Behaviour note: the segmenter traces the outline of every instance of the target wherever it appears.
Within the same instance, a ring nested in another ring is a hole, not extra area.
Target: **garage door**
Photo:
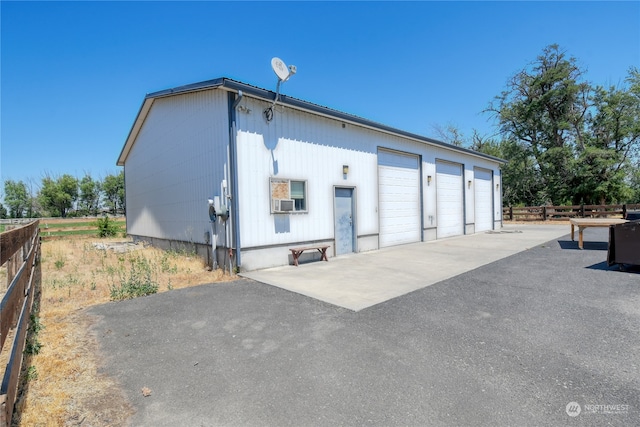
[[[436,161],[436,187],[437,193],[436,200],[437,206],[436,210],[437,218],[437,238],[441,238],[462,235],[464,231],[464,224],[463,205],[464,201],[463,190],[463,182],[462,165],[455,163]]]
[[[492,179],[492,173],[490,170],[475,168],[474,171],[474,184],[475,216],[475,232],[491,230],[493,227],[493,202]]]
[[[384,247],[421,241],[420,169],[419,156],[381,150],[378,153],[379,211],[379,246]]]

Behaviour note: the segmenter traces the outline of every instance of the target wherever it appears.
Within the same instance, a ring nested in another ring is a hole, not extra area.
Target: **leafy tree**
[[[22,181],[5,180],[4,185],[4,191],[5,193],[4,200],[9,210],[9,216],[12,218],[23,218],[25,210],[28,204],[28,196],[26,184]]]
[[[66,217],[69,211],[78,197],[78,180],[70,175],[66,174],[56,179],[47,176],[43,179],[39,197],[42,204],[43,208],[49,210],[51,215],[56,216]]]
[[[102,188],[105,199],[105,204],[114,215],[119,211],[123,211],[126,209],[125,202],[124,171],[120,171],[120,173],[116,175],[109,175],[104,178]]]
[[[631,190],[631,194],[628,201],[631,203],[640,203],[640,160],[635,163],[635,164],[629,178],[629,186]]]
[[[607,89],[596,87],[593,92],[592,101],[593,113],[588,116],[589,133],[585,137],[583,145],[578,147],[578,177],[576,195],[587,203],[613,203],[626,201],[631,197],[632,191],[627,182],[627,178],[631,172],[629,160],[640,150],[640,90],[634,94],[633,87],[640,88],[640,75],[637,70],[632,69],[626,81],[632,85],[630,89],[611,87]]]
[[[497,115],[500,125],[500,129],[506,140],[512,140],[524,144],[536,160],[542,182],[547,191],[548,201],[554,204],[561,204],[571,200],[573,196],[572,184],[575,180],[574,161],[575,145],[583,146],[585,116],[589,107],[589,84],[580,81],[583,71],[578,67],[574,58],[567,58],[557,45],[551,45],[546,48],[533,64],[519,72],[508,82],[506,90],[490,105],[489,110]]]
[[[41,217],[40,212],[41,208],[40,203],[38,199],[37,192],[34,191],[35,184],[33,179],[30,177],[27,181],[26,186],[28,194],[28,199],[26,209],[26,217],[32,218]]]
[[[569,58],[555,44],[545,48],[537,60],[511,78],[507,84],[507,89],[494,99],[487,110],[497,116],[502,136],[521,170],[513,175],[520,178],[504,183],[505,194],[514,195],[510,202],[530,204],[624,203],[634,198],[633,180],[640,151],[640,73],[636,67],[630,69],[626,87],[593,87],[582,80],[583,72],[573,58]],[[514,161],[503,149],[503,158]],[[526,170],[530,171],[525,176],[519,173]]]
[[[79,210],[86,215],[97,215],[100,198],[101,186],[100,182],[93,179],[90,174],[87,174],[80,180],[79,185],[80,194],[79,195]]]
[[[534,206],[544,204],[548,197],[540,170],[531,149],[524,143],[512,139],[502,141],[500,147],[503,158],[508,159],[508,162],[502,166],[503,198],[503,205],[508,206],[519,205]]]
[[[7,211],[5,207],[4,207],[2,203],[0,203],[0,219],[6,219],[7,217]]]

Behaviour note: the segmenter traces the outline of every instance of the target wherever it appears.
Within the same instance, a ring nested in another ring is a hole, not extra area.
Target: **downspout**
[[[238,182],[237,138],[236,113],[236,109],[243,97],[243,93],[239,89],[237,98],[233,92],[228,92],[230,145],[230,159],[231,209],[230,214],[232,218],[233,228],[233,243],[236,249],[236,267],[239,272],[241,265],[241,249],[240,236]]]

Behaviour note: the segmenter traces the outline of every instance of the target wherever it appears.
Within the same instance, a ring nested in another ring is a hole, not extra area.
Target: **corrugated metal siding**
[[[496,224],[502,221],[502,189],[501,170],[497,169],[493,171],[494,177],[494,184],[493,188],[494,194],[494,229],[499,226]]]
[[[437,185],[435,184],[436,172],[436,159],[464,165],[464,195],[466,211],[466,223],[473,222],[474,218],[473,210],[474,202],[473,186],[468,188],[467,181],[473,178],[473,170],[475,166],[493,171],[496,182],[499,182],[500,169],[498,164],[489,160],[467,155],[463,153],[445,149],[441,147],[429,147],[425,146],[424,152],[421,152],[423,159],[423,176],[424,202],[424,220],[425,228],[429,228],[436,227],[438,222],[437,213]],[[499,189],[494,195],[494,208],[496,212],[501,212],[501,207],[502,201]],[[427,181],[430,174],[432,178],[430,186]],[[496,221],[502,216],[495,216]]]
[[[497,171],[498,165],[488,160],[402,138],[350,124],[317,115],[278,106],[273,120],[267,123],[261,112],[270,104],[245,96],[238,114],[238,151],[241,239],[243,247],[253,248],[334,238],[333,209],[333,186],[352,186],[357,188],[356,211],[358,236],[379,234],[378,213],[378,201],[377,152],[378,148],[402,151],[422,156],[423,180],[424,220],[425,228],[437,226],[435,168],[436,158],[464,165],[465,172],[477,166]],[[308,213],[282,214],[270,214],[269,177],[308,181]],[[342,165],[350,165],[347,180],[342,174]],[[426,181],[428,174],[432,176],[431,186]],[[473,194],[467,194],[469,202],[473,203]],[[464,191],[474,191],[465,185]]]
[[[357,187],[356,214],[358,236],[378,234],[377,191],[377,146],[382,145],[399,145],[399,139],[347,124],[343,127],[342,122],[295,110],[278,107],[273,121],[267,123],[261,113],[268,104],[252,99],[244,99],[241,104],[252,112],[238,114],[239,129],[238,144],[241,227],[241,239],[243,247],[252,247],[327,239],[334,238],[333,186]],[[269,214],[269,177],[306,180],[308,187],[308,213],[281,215]],[[349,165],[349,175],[345,178],[342,173],[342,165]]]
[[[239,210],[242,248],[253,248],[251,253],[256,254],[273,246],[312,241],[331,241],[334,237],[334,216],[333,205],[334,187],[356,187],[356,219],[358,239],[378,239],[379,228],[378,171],[378,149],[397,150],[421,156],[424,229],[429,230],[429,238],[436,238],[435,229],[437,222],[436,159],[462,164],[465,176],[464,199],[473,206],[473,189],[466,186],[466,175],[473,179],[473,168],[478,167],[493,171],[495,183],[501,183],[499,166],[496,162],[440,147],[306,112],[278,106],[273,121],[267,123],[261,112],[270,104],[245,95],[237,111],[238,145]],[[228,127],[227,92],[219,89],[156,99],[127,158],[125,168],[127,191],[128,233],[140,236],[203,243],[205,234],[210,229],[206,203],[208,197],[220,194],[221,181],[228,178]],[[269,177],[306,180],[308,213],[270,214]],[[494,218],[496,222],[501,220],[501,190],[494,185]],[[349,175],[345,178],[342,173],[342,165],[349,165]],[[287,252],[279,252],[285,264]],[[260,262],[253,268],[261,268]],[[366,249],[375,249],[371,244]]]
[[[205,243],[204,234],[210,229],[207,206],[207,198],[220,193],[220,183],[224,178],[224,168],[227,163],[228,133],[227,93],[218,89],[156,99],[127,160],[125,167],[127,207],[127,225],[129,233],[140,236],[149,236],[165,239]]]

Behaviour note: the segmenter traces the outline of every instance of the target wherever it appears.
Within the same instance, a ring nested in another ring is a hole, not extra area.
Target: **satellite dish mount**
[[[274,113],[274,108],[280,96],[280,85],[287,80],[293,75],[297,73],[297,67],[293,65],[287,67],[285,63],[279,57],[274,57],[271,61],[271,65],[274,72],[278,78],[276,90],[276,95],[272,105],[265,109],[263,113],[268,123],[273,119]]]

